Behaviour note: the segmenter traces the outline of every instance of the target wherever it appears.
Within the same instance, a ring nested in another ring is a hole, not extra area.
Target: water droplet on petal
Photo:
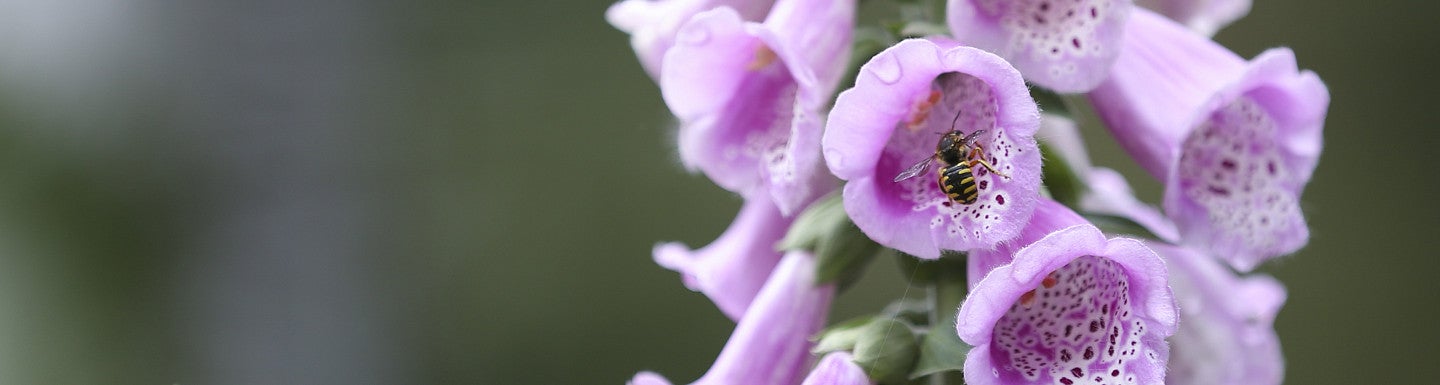
[[[678,40],[683,43],[690,45],[701,45],[707,42],[710,38],[710,30],[700,23],[695,24],[683,29],[678,36]]]
[[[874,57],[866,67],[868,71],[881,81],[887,84],[893,84],[899,80],[902,74],[902,69],[899,62],[891,52],[884,52]]]

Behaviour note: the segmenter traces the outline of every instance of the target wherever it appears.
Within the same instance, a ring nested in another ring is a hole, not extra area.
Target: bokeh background
[[[740,200],[677,165],[672,123],[655,86],[637,64],[625,37],[602,20],[608,1],[358,1],[0,0],[0,384],[621,384],[638,370],[657,370],[682,383],[703,374],[734,326],[701,295],[684,290],[676,275],[651,263],[650,247],[661,240],[704,245],[726,228]],[[1288,384],[1411,383],[1434,381],[1440,348],[1436,276],[1439,218],[1435,118],[1440,5],[1427,1],[1257,0],[1249,16],[1216,37],[1245,58],[1278,44],[1295,48],[1302,66],[1319,72],[1332,92],[1324,156],[1304,199],[1314,238],[1304,251],[1263,268],[1286,283],[1291,297],[1276,322],[1288,363]],[[905,276],[883,260],[837,302],[834,320],[875,310],[905,291]],[[1122,170],[1151,202],[1160,192],[1104,133],[1091,126],[1087,134],[1096,162]]]

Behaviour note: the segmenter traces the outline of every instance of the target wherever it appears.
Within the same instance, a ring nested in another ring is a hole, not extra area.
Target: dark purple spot
[[[1221,166],[1226,169],[1229,170],[1233,170],[1237,167],[1234,161],[1230,159],[1226,159],[1221,162]]]
[[[1087,360],[1091,359],[1095,356],[1094,355],[1093,347],[1086,347],[1086,349],[1084,353],[1083,354],[1083,358]]]
[[[1230,194],[1229,190],[1218,186],[1211,185],[1206,188],[1212,193],[1221,196],[1227,196]]]
[[[978,183],[978,187],[981,191],[988,188],[988,180],[983,180]]]
[[[942,205],[946,207],[951,207],[952,205],[952,204],[949,200],[942,202]]]
[[[1071,369],[1070,373],[1076,377],[1083,377],[1083,373],[1082,369],[1078,367],[1075,367]]]
[[[1089,331],[1093,333],[1094,332],[1098,331],[1099,326],[1099,322],[1097,321],[1092,320],[1089,325]]]
[[[1091,7],[1090,9],[1090,13],[1093,19],[1094,18],[1098,18],[1098,12],[1096,8],[1095,7]]]
[[[1042,2],[1039,6],[1040,10],[1044,11],[1048,11],[1049,7],[1050,9],[1050,4],[1047,2]]]
[[[1112,377],[1118,377],[1119,373],[1118,369],[1114,369],[1110,373]]]
[[[1062,384],[1069,385],[1073,385],[1074,382],[1071,379],[1067,378],[1061,378],[1060,381]]]
[[[997,203],[1003,205],[1005,202],[1004,196],[1002,195],[996,195],[996,197],[995,198]]]
[[[1269,173],[1273,175],[1277,173],[1277,168],[1276,163],[1272,161],[1267,163],[1267,168],[1269,172]]]
[[[1077,38],[1072,38],[1072,45],[1077,49],[1081,47],[1081,44],[1079,39]]]

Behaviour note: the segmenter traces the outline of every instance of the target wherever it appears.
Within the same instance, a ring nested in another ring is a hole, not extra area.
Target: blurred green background
[[[704,296],[684,290],[676,275],[651,263],[650,247],[663,240],[702,246],[723,231],[740,200],[677,165],[672,123],[654,84],[640,69],[625,37],[602,20],[609,2],[351,1],[0,0],[0,384],[332,384],[623,383],[637,370],[658,370],[681,384],[702,374],[734,327]],[[1250,15],[1216,37],[1245,58],[1279,44],[1295,48],[1302,67],[1318,72],[1332,91],[1324,157],[1304,199],[1314,238],[1304,251],[1263,268],[1286,283],[1291,295],[1277,322],[1287,360],[1288,384],[1413,383],[1433,380],[1440,343],[1433,234],[1440,228],[1433,120],[1440,6],[1433,2],[1257,0]],[[832,320],[875,310],[905,290],[904,276],[884,260],[837,300]],[[1100,129],[1086,132],[1096,161],[1129,174],[1144,198],[1155,201],[1160,192]]]

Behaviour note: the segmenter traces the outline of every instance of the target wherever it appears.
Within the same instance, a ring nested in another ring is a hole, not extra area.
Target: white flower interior
[[[1099,55],[1106,49],[1097,38],[1097,30],[1100,25],[1110,19],[1117,5],[1115,0],[975,0],[977,7],[985,14],[998,18],[1001,25],[1010,38],[1009,52],[1029,52],[1035,60],[1054,60],[1065,56],[1076,57]]]
[[[1141,341],[1148,336],[1145,319],[1132,310],[1129,279],[1122,267],[1109,259],[1092,256],[1082,256],[1049,274],[1034,290],[1024,294],[995,325],[991,349],[1001,375],[1030,383],[1063,384],[1135,384],[1139,380],[1131,368],[1135,365],[1163,365],[1153,350],[1148,349],[1154,341]]]
[[[983,148],[985,159],[1001,173],[1014,176],[1017,172],[1011,159],[1020,151],[1000,127],[996,126],[996,101],[990,86],[983,81],[970,75],[952,72],[943,74],[934,81],[929,92],[915,96],[909,118],[901,121],[886,146],[877,171],[883,173],[876,178],[887,181],[915,163],[936,155],[936,146],[943,134],[954,129],[967,134],[980,130],[987,130],[974,141]],[[972,204],[953,203],[939,186],[939,178],[944,165],[936,161],[921,175],[895,183],[895,189],[902,200],[911,203],[913,211],[933,213],[930,224],[931,229],[944,228],[949,236],[969,240],[978,239],[1004,217],[1013,205],[1006,190],[1007,178],[995,174],[978,164],[971,168],[978,191],[978,199]]]
[[[1267,254],[1279,252],[1286,237],[1280,236],[1290,229],[1304,226],[1296,195],[1292,191],[1294,181],[1275,141],[1277,125],[1266,111],[1249,98],[1240,98],[1210,115],[1209,119],[1197,127],[1184,143],[1179,163],[1179,185],[1184,196],[1206,210],[1211,229],[1219,239],[1234,242],[1247,249]]]

